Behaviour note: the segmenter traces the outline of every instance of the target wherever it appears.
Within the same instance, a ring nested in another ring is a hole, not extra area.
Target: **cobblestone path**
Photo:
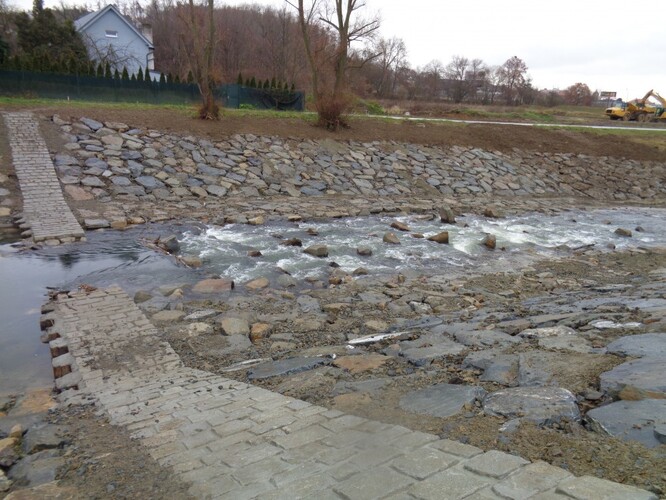
[[[63,294],[43,307],[42,325],[50,341],[56,384],[67,402],[93,398],[115,425],[125,426],[159,464],[170,469],[179,479],[192,484],[190,492],[197,498],[261,499],[284,498],[353,499],[398,498],[451,499],[466,498],[606,499],[617,498],[648,499],[656,497],[649,492],[591,477],[574,477],[570,473],[542,462],[530,463],[518,457],[497,451],[485,451],[436,436],[341,413],[182,365],[180,358],[128,296],[120,288]]]
[[[32,231],[32,237],[35,242],[47,242],[53,244],[71,242],[84,236],[84,232],[66,203],[52,162],[46,145],[39,131],[38,123],[32,113],[24,112],[20,113],[3,113],[7,127],[14,168],[18,178],[22,194],[24,219]]]

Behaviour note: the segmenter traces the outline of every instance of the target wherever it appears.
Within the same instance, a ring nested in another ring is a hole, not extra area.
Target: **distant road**
[[[533,123],[515,122],[495,121],[473,120],[442,118],[424,118],[408,116],[384,116],[382,117],[396,120],[413,121],[446,122],[470,124],[513,126],[534,127],[586,128],[591,129],[620,130],[627,130],[645,132],[666,132],[666,127],[662,128],[657,128],[638,126],[590,125],[570,124],[548,123]]]

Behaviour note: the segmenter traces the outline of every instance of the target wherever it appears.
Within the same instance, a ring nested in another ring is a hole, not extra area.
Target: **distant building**
[[[85,15],[74,22],[75,26],[87,47],[90,59],[104,64],[109,63],[112,69],[116,69],[120,72],[126,67],[130,75],[138,73],[140,68],[143,72],[150,71],[153,78],[159,78],[159,73],[154,71],[154,47],[152,41],[152,28],[148,25],[137,27],[121,13],[115,5],[111,4],[95,12]]]

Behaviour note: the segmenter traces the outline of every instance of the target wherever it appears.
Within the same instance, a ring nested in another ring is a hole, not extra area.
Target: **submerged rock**
[[[448,244],[449,242],[449,232],[445,231],[434,235],[427,238],[428,241],[432,241],[441,244]]]
[[[400,240],[398,238],[395,234],[391,232],[386,232],[383,237],[383,241],[386,243],[393,244],[400,244]]]

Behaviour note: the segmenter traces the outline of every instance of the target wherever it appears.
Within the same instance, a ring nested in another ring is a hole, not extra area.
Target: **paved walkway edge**
[[[651,492],[588,476],[578,477],[544,462],[532,462],[498,451],[486,451],[437,436],[341,413],[182,365],[180,358],[128,296],[118,287],[59,295],[43,307],[41,325],[51,349],[57,386],[65,405],[92,399],[114,424],[127,428],[159,464],[170,469],[177,478],[192,485],[189,493],[198,498],[282,498],[355,499],[394,498],[452,499],[470,498],[601,499],[657,499]]]
[[[50,244],[67,243],[84,238],[84,232],[65,201],[47,146],[39,131],[39,124],[32,113],[23,112],[21,113],[3,113],[7,127],[14,168],[18,178],[23,200],[23,212],[25,221],[32,233],[32,237],[35,242],[46,242]]]

